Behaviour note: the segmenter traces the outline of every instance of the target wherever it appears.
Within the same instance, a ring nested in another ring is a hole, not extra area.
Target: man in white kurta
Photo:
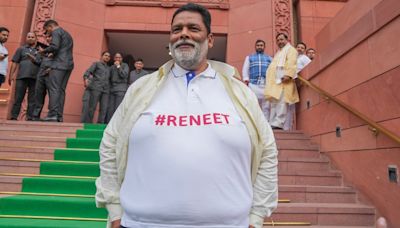
[[[297,69],[295,79],[303,68],[308,65],[311,61],[305,54],[306,47],[306,43],[300,42],[296,45],[296,49],[298,53],[297,64]],[[290,104],[288,108],[288,111],[286,119],[283,128],[283,130],[293,130],[295,111],[296,107],[295,104]]]
[[[269,122],[273,129],[283,129],[288,111],[288,105],[293,104],[299,101],[297,89],[294,80],[296,75],[297,63],[297,52],[295,48],[291,46],[288,40],[288,35],[281,33],[276,36],[276,41],[279,49],[267,71],[267,85],[265,91],[266,99],[269,99],[271,107]]]

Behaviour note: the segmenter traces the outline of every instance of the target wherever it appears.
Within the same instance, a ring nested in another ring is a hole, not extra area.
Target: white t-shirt
[[[0,74],[5,75],[7,74],[8,62],[8,56],[1,61],[0,62]],[[8,51],[2,42],[1,44],[0,42],[0,54],[4,55],[8,55]]]
[[[187,83],[185,70],[175,65],[168,75],[163,87],[156,95],[149,107],[142,114],[132,129],[129,141],[128,158],[125,178],[121,188],[120,195],[121,204],[124,210],[121,225],[131,228],[170,228],[174,227],[187,228],[247,228],[249,224],[248,218],[252,202],[252,187],[250,170],[251,156],[251,145],[249,136],[245,125],[237,113],[231,100],[225,90],[218,73],[210,67]]]

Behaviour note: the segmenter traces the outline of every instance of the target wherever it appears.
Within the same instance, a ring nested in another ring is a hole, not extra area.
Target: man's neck
[[[208,62],[206,60],[199,66],[201,67],[199,67],[195,70],[194,70],[196,75],[197,75],[202,72],[206,70],[208,66]]]
[[[279,48],[281,50],[285,48],[289,43],[286,43],[286,44]]]

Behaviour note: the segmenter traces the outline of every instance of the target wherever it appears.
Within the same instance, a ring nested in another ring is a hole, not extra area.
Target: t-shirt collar
[[[179,77],[183,77],[187,75],[185,74],[189,72],[189,71],[184,69],[177,64],[175,63],[171,70],[174,76],[174,77],[178,78]],[[214,79],[216,76],[216,71],[212,68],[210,64],[208,62],[208,65],[205,71],[204,71],[197,75],[200,77],[201,77]]]

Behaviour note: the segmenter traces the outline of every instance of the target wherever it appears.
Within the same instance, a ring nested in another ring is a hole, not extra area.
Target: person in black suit
[[[72,37],[69,33],[59,26],[57,22],[53,20],[49,20],[44,23],[43,27],[47,33],[51,33],[52,38],[51,42],[47,48],[41,51],[44,55],[45,54],[51,53],[53,59],[51,63],[51,70],[49,73],[49,111],[47,116],[42,120],[46,121],[63,122],[63,113],[65,98],[65,92],[68,80],[74,67],[73,56],[73,41]]]

